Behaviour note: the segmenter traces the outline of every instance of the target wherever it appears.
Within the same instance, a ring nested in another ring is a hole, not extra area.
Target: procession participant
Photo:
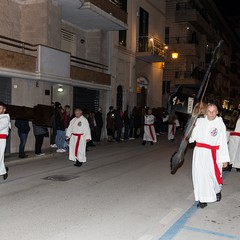
[[[240,136],[240,116],[237,121],[236,126],[234,130],[230,132],[229,143],[228,142],[229,146],[230,162],[230,163],[228,167],[229,170],[231,170],[231,166],[232,167],[236,168],[236,171],[240,172]]]
[[[82,115],[82,111],[80,108],[76,108],[74,112],[75,116],[72,120],[71,120],[66,132],[66,138],[67,142],[69,139],[69,160],[76,162],[74,166],[80,167],[84,161],[85,163],[86,161],[86,143],[90,141],[91,139],[91,134],[88,120]]]
[[[209,203],[221,200],[222,180],[222,168],[227,166],[227,164],[230,160],[228,148],[227,141],[226,127],[221,117],[217,117],[218,111],[217,106],[213,104],[208,104],[206,114],[204,117],[198,118],[192,132],[191,136],[189,140],[190,143],[196,142],[196,144],[193,152],[192,167],[192,178],[194,191],[195,201],[199,201],[197,207],[203,208],[207,206],[207,203]]]
[[[170,141],[174,141],[175,136],[177,128],[178,127],[180,126],[178,118],[176,114],[172,114],[174,115],[169,116],[168,121],[168,140]]]
[[[148,140],[151,144],[152,145],[157,142],[156,134],[154,126],[155,118],[155,117],[152,113],[152,109],[149,108],[147,111],[147,113],[144,117],[144,132],[142,145],[145,145]]]
[[[6,140],[9,133],[9,129],[11,128],[10,118],[9,114],[5,114],[6,108],[5,104],[2,102],[0,102],[0,175],[2,175],[4,180],[6,180],[8,176],[8,167],[5,167],[4,158],[4,154],[6,146]]]

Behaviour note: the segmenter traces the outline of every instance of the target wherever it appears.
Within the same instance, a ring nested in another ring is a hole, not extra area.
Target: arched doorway
[[[148,79],[147,79],[144,77],[141,77],[137,78],[137,106],[139,107],[143,107],[147,106],[147,101],[148,87],[149,83]]]

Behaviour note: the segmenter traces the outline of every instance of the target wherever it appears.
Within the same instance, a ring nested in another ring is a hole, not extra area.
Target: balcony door
[[[147,52],[148,50],[148,41],[149,19],[149,13],[142,8],[140,6],[139,13],[139,52]]]

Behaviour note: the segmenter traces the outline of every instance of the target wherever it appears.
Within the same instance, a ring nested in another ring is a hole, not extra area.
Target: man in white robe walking
[[[238,118],[234,131],[231,131],[229,134],[229,146],[230,162],[230,166],[236,168],[237,171],[240,172],[240,118]]]
[[[150,107],[147,111],[147,113],[144,117],[144,132],[142,145],[145,145],[148,140],[152,146],[153,144],[157,142],[157,141],[155,129],[154,127],[155,117],[152,113],[152,109],[151,111]]]
[[[227,166],[227,164],[230,160],[227,142],[227,136],[226,127],[221,117],[217,117],[218,111],[216,105],[212,104],[208,104],[206,112],[206,116],[202,118],[198,118],[192,132],[191,136],[189,140],[190,143],[196,142],[196,144],[193,152],[192,169],[192,176],[195,200],[198,201],[197,207],[203,208],[207,206],[207,203],[209,203],[221,200],[222,180],[222,168]]]
[[[75,116],[72,120],[71,120],[66,132],[66,140],[70,140],[69,145],[69,160],[73,161],[75,162],[74,166],[79,167],[81,166],[83,162],[86,162],[86,143],[90,141],[91,139],[91,133],[88,120],[82,115],[82,110],[78,108],[74,110]]]
[[[10,119],[10,118],[9,114],[5,114],[6,108],[5,104],[2,102],[0,102],[0,175],[2,175],[4,180],[6,180],[8,176],[8,167],[5,167],[4,158],[4,154],[6,146],[6,140],[9,133],[9,129],[11,128]]]

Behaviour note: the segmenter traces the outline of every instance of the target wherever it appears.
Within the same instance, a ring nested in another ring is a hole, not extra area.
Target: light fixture
[[[172,59],[177,59],[178,57],[178,51],[177,53],[174,49],[174,52],[171,53]]]
[[[63,92],[64,90],[62,86],[59,86],[57,91],[59,92]]]

